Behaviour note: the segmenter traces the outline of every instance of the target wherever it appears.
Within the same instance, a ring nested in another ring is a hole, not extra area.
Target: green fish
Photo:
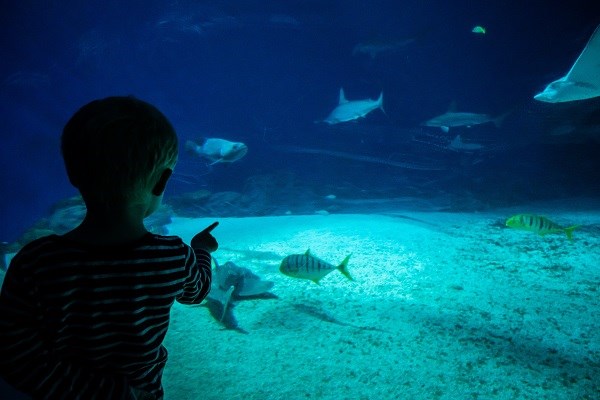
[[[565,228],[542,216],[527,214],[518,214],[509,218],[506,222],[506,226],[511,228],[533,232],[543,236],[548,234],[565,233],[570,241],[572,238],[572,231],[578,227],[578,225]]]
[[[473,33],[481,34],[485,34],[486,32],[486,28],[483,27],[478,25],[479,26],[475,26],[472,30]]]
[[[326,262],[317,257],[310,254],[310,250],[308,250],[303,254],[295,254],[286,256],[282,261],[280,267],[280,271],[284,274],[292,277],[311,280],[318,284],[320,280],[331,272],[337,269],[350,280],[354,280],[348,271],[347,266],[350,256],[351,255],[346,256],[340,265],[336,266]]]

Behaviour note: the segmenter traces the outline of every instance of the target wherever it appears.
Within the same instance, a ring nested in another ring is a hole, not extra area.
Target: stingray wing
[[[585,86],[596,86],[600,91],[600,24],[595,30],[582,52],[566,76],[566,80]]]

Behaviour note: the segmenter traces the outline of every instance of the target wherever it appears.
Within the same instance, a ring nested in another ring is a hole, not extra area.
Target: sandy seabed
[[[321,215],[218,219],[221,223],[213,232],[221,244],[214,256],[222,263],[229,260],[275,283],[273,290],[278,299],[240,301],[233,310],[240,324],[249,334],[223,329],[204,307],[173,306],[171,326],[165,342],[170,354],[164,377],[166,399],[491,399],[600,399],[600,209],[539,207],[510,209],[486,213],[396,212],[385,215]],[[312,254],[336,265],[351,252],[349,269],[356,281],[352,282],[335,270],[318,284],[285,276],[278,271],[283,256],[305,252],[309,247]],[[580,224],[571,242],[563,235],[541,235],[504,228],[506,218],[522,211],[545,215],[564,226]],[[174,219],[168,230],[188,240],[215,219]]]

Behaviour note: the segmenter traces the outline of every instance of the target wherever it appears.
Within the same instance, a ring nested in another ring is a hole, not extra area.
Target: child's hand
[[[191,247],[194,249],[201,249],[211,253],[218,249],[218,243],[216,239],[215,239],[210,232],[220,223],[216,221],[200,232],[193,237],[191,243]]]

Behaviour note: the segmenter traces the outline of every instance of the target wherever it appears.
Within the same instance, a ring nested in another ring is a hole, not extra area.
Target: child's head
[[[131,204],[143,200],[143,196],[155,186],[167,169],[173,170],[177,160],[178,146],[176,133],[167,118],[156,107],[133,97],[109,97],[90,102],[77,111],[66,124],[63,131],[61,142],[62,153],[70,181],[81,193],[86,203],[109,206],[125,203]]]

